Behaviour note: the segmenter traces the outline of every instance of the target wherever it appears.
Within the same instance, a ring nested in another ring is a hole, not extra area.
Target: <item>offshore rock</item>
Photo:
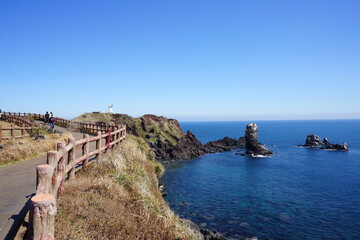
[[[255,156],[262,155],[267,156],[265,155],[270,155],[273,153],[265,147],[264,146],[264,145],[258,142],[258,127],[255,123],[251,123],[246,126],[245,135],[246,155]]]
[[[324,144],[324,143],[320,138],[320,137],[314,134],[312,134],[307,136],[305,144],[302,146],[307,147],[314,147],[323,146]],[[327,138],[324,139],[324,140],[326,139],[327,143],[328,142]]]
[[[343,151],[348,151],[348,144],[346,143],[342,144],[332,144],[326,145],[326,146],[321,148],[321,149],[328,150]]]
[[[329,140],[326,138],[322,141],[319,136],[312,134],[307,136],[306,141],[304,145],[297,145],[301,147],[315,148],[319,148],[325,150],[344,151],[348,151],[348,145],[346,142],[342,144],[331,144]]]
[[[237,139],[230,138],[228,137],[224,137],[224,138],[220,140],[214,141],[209,142],[204,145],[205,151],[208,153],[215,153],[220,152],[229,151],[236,148],[241,148],[245,147],[245,139],[244,137],[240,137],[237,141]]]
[[[331,144],[327,138],[324,138],[323,143],[325,145],[330,145]]]

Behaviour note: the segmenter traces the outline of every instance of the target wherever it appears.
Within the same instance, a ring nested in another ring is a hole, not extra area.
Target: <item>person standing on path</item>
[[[47,111],[44,116],[44,120],[45,124],[49,122],[49,118],[50,116],[48,112],[49,111]]]
[[[54,129],[55,118],[53,114],[52,113],[51,111],[49,120],[50,124],[50,128],[53,129]]]

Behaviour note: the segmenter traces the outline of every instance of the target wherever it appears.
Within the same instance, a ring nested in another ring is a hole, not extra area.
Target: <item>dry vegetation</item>
[[[72,134],[64,133],[66,134],[45,134],[45,140],[34,140],[30,137],[21,139],[11,140],[6,140],[1,143],[5,148],[4,150],[0,150],[0,167],[13,163],[24,160],[31,159],[52,150],[56,150],[56,143],[60,141],[66,141]]]
[[[58,198],[58,213],[56,217],[55,231],[56,239],[117,239],[128,240],[141,239],[154,240],[187,239],[199,239],[198,235],[193,230],[181,223],[180,219],[171,211],[164,201],[158,188],[158,178],[162,173],[163,167],[154,160],[154,156],[143,139],[128,136],[126,140],[122,143],[108,155],[103,157],[99,162],[90,166],[88,170],[77,175],[75,180],[66,183],[65,189],[66,193]]]

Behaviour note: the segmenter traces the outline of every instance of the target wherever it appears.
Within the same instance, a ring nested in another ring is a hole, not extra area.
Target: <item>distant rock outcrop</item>
[[[264,146],[264,145],[258,142],[258,127],[255,123],[251,123],[246,126],[245,134],[246,148],[246,155],[254,156],[263,155],[265,156],[270,155],[273,153],[265,147]]]
[[[228,137],[224,137],[224,138],[220,140],[214,141],[209,142],[204,145],[205,151],[208,153],[213,153],[220,152],[229,151],[236,148],[241,148],[245,147],[245,139],[244,137],[240,137],[237,141],[237,139],[230,138]]]
[[[113,114],[113,122],[125,124],[127,125],[127,132],[135,136],[142,137],[150,147],[155,154],[157,159],[167,160],[176,159],[187,159],[196,158],[205,154],[227,151],[240,147],[245,147],[245,142],[243,138],[238,139],[233,139],[226,137],[217,141],[210,142],[204,145],[199,141],[193,133],[189,131],[186,133],[183,132],[180,125],[176,119],[169,119],[165,117],[148,114],[138,118],[133,118],[124,114]]]
[[[320,137],[316,135],[312,134],[311,134],[307,136],[306,141],[304,145],[298,145],[298,146],[310,148],[317,148],[327,150],[347,151],[348,151],[348,145],[347,143],[341,144],[331,144],[329,140],[326,138],[322,141]]]
[[[330,143],[328,139],[326,138],[324,138],[323,143],[325,145],[330,145]]]
[[[323,141],[321,140],[319,136],[312,134],[307,136],[306,141],[304,146],[311,147],[316,147],[324,145]],[[326,140],[327,142],[327,138],[325,138]]]
[[[181,139],[176,145],[171,147],[167,150],[168,155],[161,158],[164,159],[187,159],[194,158],[198,157],[207,153],[203,147],[201,143],[195,136],[192,132],[188,131],[185,138]]]
[[[345,151],[348,151],[348,144],[346,142],[343,144],[329,144],[324,147],[319,148],[321,149],[328,150]]]

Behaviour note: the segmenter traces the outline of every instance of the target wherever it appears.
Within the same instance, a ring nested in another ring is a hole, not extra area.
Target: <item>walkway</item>
[[[13,231],[19,221],[24,216],[24,212],[26,212],[29,199],[35,194],[36,186],[36,166],[42,164],[46,164],[46,154],[30,160],[23,161],[15,164],[0,168],[0,239],[11,239],[10,235],[9,233]],[[71,132],[64,128],[55,125],[55,130],[63,132],[70,132],[77,141],[83,137],[82,133]]]

